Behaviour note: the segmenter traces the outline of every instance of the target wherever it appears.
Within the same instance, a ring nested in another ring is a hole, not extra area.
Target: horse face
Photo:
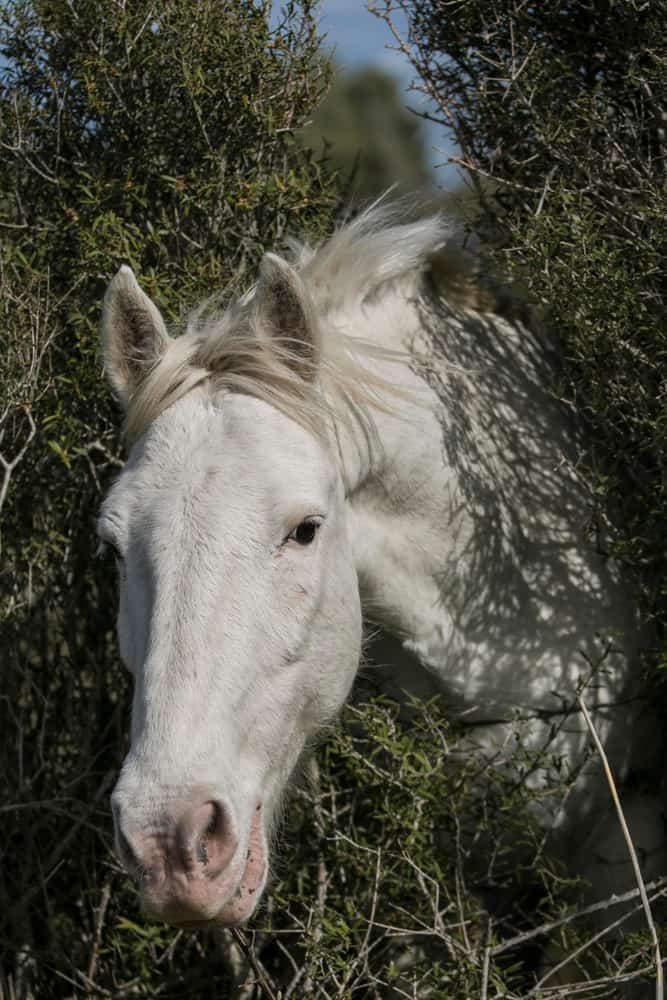
[[[118,633],[122,658],[134,677],[131,748],[112,798],[119,853],[129,870],[141,874],[140,887],[146,909],[158,918],[178,923],[213,920],[226,925],[248,918],[261,894],[268,872],[267,836],[278,801],[306,739],[338,711],[347,694],[359,659],[360,612],[356,578],[346,533],[343,489],[337,466],[321,443],[269,404],[247,396],[229,395],[216,405],[205,389],[196,389],[163,413],[133,450],[126,467],[104,504],[98,531],[118,555],[120,586]]]
[[[174,399],[147,422],[103,508],[98,533],[117,553],[120,582],[118,633],[122,657],[134,678],[131,747],[112,798],[118,852],[128,869],[138,877],[143,904],[149,915],[182,925],[238,923],[251,915],[265,885],[269,863],[268,838],[278,802],[307,738],[339,710],[351,685],[360,653],[361,621],[356,575],[346,532],[344,490],[337,463],[322,439],[267,401],[208,380],[205,371],[182,361],[187,352],[200,348],[198,334],[171,341],[156,307],[142,292],[128,268],[122,268],[107,292],[102,325],[105,365],[109,379],[131,417],[143,395]],[[279,386],[291,385],[296,397],[317,398],[317,331],[308,297],[297,274],[283,262],[267,254],[253,299],[246,299],[250,316],[236,355],[244,365],[249,357],[273,371],[268,358],[280,356]]]

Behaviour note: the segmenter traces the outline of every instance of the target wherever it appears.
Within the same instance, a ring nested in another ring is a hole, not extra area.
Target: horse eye
[[[296,527],[289,537],[297,542],[300,546],[305,546],[312,543],[320,526],[321,522],[313,519],[306,519]]]

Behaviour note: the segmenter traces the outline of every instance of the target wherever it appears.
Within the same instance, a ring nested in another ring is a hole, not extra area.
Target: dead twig
[[[536,984],[534,988],[525,996],[529,998],[542,996],[545,983],[581,955],[589,952],[596,943],[642,909],[641,903],[638,907],[623,914],[619,918],[590,937],[574,950],[570,952],[557,964],[549,969]],[[612,978],[612,982],[617,981]]]
[[[254,946],[252,942],[248,942],[243,932],[238,928],[232,928],[231,933],[248,962],[252,968],[262,989],[269,1000],[279,1000],[279,995],[275,985],[261,963],[256,956],[254,950]]]
[[[0,464],[4,470],[3,475],[2,484],[0,484],[0,510],[1,510],[7,495],[9,484],[12,474],[24,456],[36,433],[36,427],[32,415],[27,407],[23,407],[28,421],[29,427],[27,436],[23,444],[11,460],[7,459],[0,453]]]
[[[548,922],[505,940],[492,948],[491,954],[494,958],[501,954],[523,945],[536,937],[545,935],[558,928],[589,915],[635,899],[639,894],[639,889],[633,889],[625,893],[616,895],[604,900],[599,901],[557,920]],[[657,880],[646,885],[646,890],[652,892],[651,901],[661,898],[667,893],[667,878]]]
[[[87,985],[92,987],[96,984],[94,982],[96,974],[103,929],[107,909],[111,893],[111,880],[107,879],[104,884],[100,901],[96,914],[94,935],[87,973]]]
[[[492,932],[492,920],[490,916],[488,917],[484,943],[484,947],[482,963],[482,977],[480,993],[480,1000],[487,1000],[491,951],[490,945]]]
[[[578,694],[578,703],[600,757],[632,863],[637,884],[648,927],[652,938],[656,968],[656,1000],[663,1000],[664,995],[662,962],[659,941],[638,859],[626,821],[615,783],[607,757],[592,720],[583,700],[582,694]]]

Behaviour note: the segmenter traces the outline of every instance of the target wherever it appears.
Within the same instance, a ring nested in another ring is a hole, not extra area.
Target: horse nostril
[[[212,801],[207,803],[201,808],[209,810],[209,815],[197,844],[196,851],[197,862],[205,866],[209,864],[209,838],[213,838],[219,836],[224,838],[224,817],[222,807],[217,803]],[[205,814],[199,818],[205,821]]]
[[[207,875],[212,877],[230,861],[237,844],[237,839],[232,830],[231,816],[223,803],[215,800],[208,800],[196,807],[188,809],[178,822],[177,842],[181,863],[185,869],[191,871],[199,865],[207,869]]]
[[[145,813],[133,816],[114,804],[115,843],[117,856],[130,877],[141,884],[141,892],[150,890],[149,882],[154,887],[179,877],[184,885],[191,881],[212,880],[222,873],[233,859],[239,843],[233,807],[223,800],[201,797],[200,801],[192,794],[177,800],[172,800],[167,807],[155,808],[149,823]]]
[[[208,802],[204,807],[210,809],[210,814],[196,846],[196,857],[198,862],[205,866],[209,864],[208,838],[215,836],[217,832],[221,831],[223,821],[222,818],[222,811],[219,805],[214,802]]]
[[[212,835],[222,828],[223,822],[222,810],[219,804],[213,801],[206,804],[211,807],[210,817],[204,831],[204,835]]]

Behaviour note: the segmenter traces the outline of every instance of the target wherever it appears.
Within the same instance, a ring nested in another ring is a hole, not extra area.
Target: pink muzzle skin
[[[193,928],[213,925],[232,926],[243,922],[250,917],[262,893],[268,872],[266,839],[263,831],[261,803],[257,804],[253,813],[245,851],[236,832],[230,810],[220,801],[210,799],[182,811],[179,817],[172,817],[159,833],[146,836],[136,835],[130,841],[123,833],[118,822],[118,852],[127,869],[137,877],[142,909],[149,918],[183,927]]]

